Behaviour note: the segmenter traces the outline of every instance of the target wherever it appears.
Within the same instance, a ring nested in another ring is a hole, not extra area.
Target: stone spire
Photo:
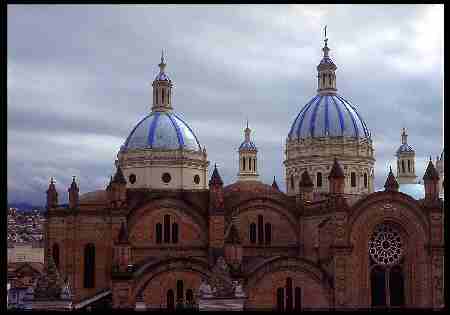
[[[392,169],[390,166],[390,170],[388,176],[384,185],[385,191],[398,191],[399,187],[399,185],[392,171]]]
[[[215,163],[214,168],[211,178],[209,182],[209,186],[215,185],[219,185],[222,186],[223,184],[223,182],[217,168],[217,166]]]
[[[328,39],[326,36],[326,25],[325,27],[324,46],[322,50],[323,52],[323,57],[318,66],[317,65],[318,75],[318,90],[317,90],[319,94],[324,95],[335,94],[337,90],[336,87],[336,77],[335,73],[337,66],[333,62],[329,56],[330,49],[327,45]]]
[[[272,185],[272,189],[273,188],[279,191],[279,188],[275,178],[275,175],[274,177]]]
[[[332,194],[339,194],[344,193],[345,180],[345,176],[343,171],[340,165],[337,160],[337,158],[334,158],[334,162],[331,170],[328,177],[329,183],[329,192]]]
[[[440,178],[438,173],[436,169],[433,164],[430,155],[430,159],[427,168],[423,177],[425,190],[425,199],[428,200],[432,200],[437,199],[439,198],[440,188]]]
[[[165,72],[166,64],[164,56],[164,51],[162,51],[161,56],[161,61],[159,65],[160,70],[158,74],[155,78],[152,84],[153,90],[153,100],[152,111],[165,111],[172,110],[172,90],[173,84],[170,78]]]
[[[58,204],[58,194],[56,190],[54,180],[52,176],[47,192],[47,209],[54,208],[56,208]]]
[[[248,126],[248,119],[247,121],[247,125],[244,131],[244,140],[241,144],[239,148],[239,168],[238,179],[239,181],[246,180],[258,180],[257,163],[257,153],[258,151],[256,145],[251,140],[251,130]]]
[[[69,198],[69,208],[73,209],[77,207],[79,203],[79,189],[75,181],[75,176],[73,176],[73,180],[69,189],[68,188]]]

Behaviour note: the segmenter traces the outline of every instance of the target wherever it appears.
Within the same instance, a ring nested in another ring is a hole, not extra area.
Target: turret
[[[324,42],[325,44],[323,48],[323,57],[318,66],[317,65],[318,77],[318,90],[317,88],[318,93],[322,95],[328,94],[335,94],[337,90],[336,85],[336,76],[335,71],[337,70],[337,66],[333,62],[329,56],[330,49],[327,45],[328,38],[326,38],[326,26],[325,28],[325,37]]]
[[[239,168],[238,179],[239,181],[246,180],[258,180],[257,163],[257,153],[258,151],[256,146],[252,140],[251,142],[251,130],[248,126],[248,120],[247,122],[247,126],[244,130],[244,140],[241,144],[239,148]]]
[[[415,152],[413,148],[409,145],[407,139],[408,135],[404,127],[401,132],[401,145],[398,149],[396,153],[397,159],[397,180],[399,184],[405,184],[412,183],[410,184],[416,183],[417,179],[415,172]]]
[[[398,191],[399,189],[399,185],[392,171],[392,169],[390,166],[390,172],[389,170],[388,176],[384,185],[385,191]]]
[[[328,177],[329,181],[329,192],[332,194],[342,194],[344,193],[345,183],[345,176],[343,171],[336,158],[334,158],[334,162],[332,168]]]
[[[210,259],[210,263],[213,264],[215,263],[215,259],[219,256],[223,256],[224,238],[224,227],[225,223],[224,212],[224,201],[223,182],[218,171],[216,164],[215,164],[213,172],[211,178],[209,182],[209,189],[210,193],[209,198],[209,237]]]
[[[113,206],[118,207],[120,207],[124,205],[126,201],[126,181],[121,169],[120,165],[117,164],[117,167],[116,172],[114,176],[110,182],[107,188],[108,194],[109,199]]]
[[[273,188],[279,191],[280,191],[279,188],[279,187],[276,181],[275,177],[275,175],[273,179],[272,188]]]
[[[58,194],[56,190],[54,181],[52,176],[50,182],[49,187],[46,193],[47,193],[47,209],[49,209],[56,208],[58,205]]]
[[[79,189],[75,181],[75,176],[73,176],[73,180],[69,189],[68,188],[69,198],[69,207],[70,209],[74,209],[78,207],[79,201]]]
[[[437,171],[432,162],[431,157],[430,158],[427,168],[423,177],[425,190],[425,200],[431,201],[439,198],[440,189],[439,184],[439,175]]]
[[[164,53],[162,51],[161,57],[161,61],[159,65],[160,71],[158,75],[155,78],[152,84],[153,90],[153,100],[152,111],[163,111],[172,110],[172,90],[173,84],[170,78],[165,72],[166,65],[164,57]]]

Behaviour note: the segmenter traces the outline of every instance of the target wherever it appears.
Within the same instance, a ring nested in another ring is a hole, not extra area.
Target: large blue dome
[[[197,151],[201,150],[200,144],[197,138],[187,123],[180,118],[177,114],[172,111],[154,111],[142,119],[133,129],[121,149],[121,151],[125,151],[129,149],[139,149],[143,148],[158,149],[184,149]]]
[[[314,97],[305,105],[297,116],[290,129],[288,137],[290,139],[314,137],[337,137],[341,136],[359,138],[370,138],[370,132],[361,116],[357,111],[355,106],[341,96],[336,94],[329,94],[321,95],[319,94]]]

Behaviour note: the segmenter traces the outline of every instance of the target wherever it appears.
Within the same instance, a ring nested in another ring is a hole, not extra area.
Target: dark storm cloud
[[[8,200],[13,201],[27,201],[43,204],[49,177],[55,176],[61,197],[65,200],[72,175],[79,177],[81,193],[104,188],[111,173],[117,151],[135,124],[148,112],[151,105],[151,83],[158,70],[161,47],[166,50],[167,70],[175,84],[174,108],[188,121],[207,150],[211,169],[216,161],[226,184],[235,181],[237,171],[237,148],[242,140],[244,123],[248,117],[258,149],[261,179],[269,184],[276,175],[279,186],[284,189],[283,144],[292,122],[305,103],[316,93],[316,67],[321,57],[322,27],[327,24],[331,56],[337,65],[337,83],[339,92],[355,104],[372,132],[376,153],[376,186],[381,187],[384,183],[389,165],[395,161],[394,154],[400,143],[400,128],[408,127],[409,141],[416,150],[418,176],[422,176],[429,155],[440,154],[443,144],[443,7],[439,5],[233,5],[214,6],[196,5],[106,6],[78,6],[8,6]]]

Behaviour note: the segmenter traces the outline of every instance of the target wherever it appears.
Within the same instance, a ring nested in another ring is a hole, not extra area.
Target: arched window
[[[174,299],[174,293],[172,289],[169,289],[167,292],[167,309],[173,311],[174,309],[175,302]]]
[[[190,304],[194,303],[193,302],[194,297],[193,296],[193,291],[192,289],[188,289],[186,292],[186,301]]]
[[[173,223],[172,226],[172,242],[174,243],[178,243],[178,225],[177,223]]]
[[[169,243],[170,241],[170,216],[168,215],[164,215],[164,241],[165,243]]]
[[[243,157],[243,168],[244,172],[246,168],[246,159],[247,158]]]
[[[258,215],[258,242],[261,246],[263,244],[264,240],[264,230],[263,221],[263,217],[262,215]]]
[[[162,242],[162,225],[161,223],[157,223],[156,226],[155,230],[156,234],[156,243],[159,244]]]
[[[385,273],[384,268],[383,268],[379,266],[376,266],[372,269],[371,274],[371,290],[372,302],[372,306],[385,306],[386,304],[385,278]]]
[[[404,304],[404,280],[402,270],[400,266],[394,266],[390,271],[389,281],[390,299],[390,305],[393,306],[403,306]]]
[[[155,95],[156,93],[155,97],[155,101],[156,99],[155,103],[158,103],[158,89],[155,89]]]
[[[163,88],[161,91],[162,101],[163,104],[164,102],[164,97],[165,93],[163,92],[165,92]]]
[[[271,243],[271,236],[272,232],[271,225],[270,223],[265,223],[265,244],[268,245]]]
[[[59,261],[60,256],[59,245],[56,243],[55,242],[52,248],[52,257],[57,268],[59,269],[59,265],[60,259]]]
[[[252,158],[249,157],[248,160],[248,165],[250,172],[252,169]]]
[[[317,181],[316,185],[317,184],[316,186],[318,187],[322,187],[322,174],[323,173],[319,172],[317,174]]]
[[[283,311],[284,309],[284,288],[278,288],[277,291],[277,311]]]
[[[176,284],[177,290],[176,289],[177,295],[177,302],[181,300],[182,302],[184,295],[183,284],[183,280],[177,280],[177,286]]]
[[[296,287],[295,290],[295,311],[300,311],[301,309],[301,289],[300,287]]]
[[[250,226],[250,242],[252,243],[256,243],[256,225],[255,223],[251,223]]]
[[[367,188],[368,184],[368,180],[367,173],[364,173],[364,187]]]
[[[331,74],[327,77],[329,77],[329,84],[331,87],[332,82],[332,78]]]
[[[292,278],[288,277],[286,280],[286,311],[292,311],[293,309],[293,289]]]
[[[294,189],[294,177],[295,176],[291,175],[291,189]]]
[[[84,251],[84,288],[94,288],[95,286],[95,248],[94,244],[90,243],[85,246]]]
[[[322,78],[323,78],[322,83],[323,83],[323,87],[325,87],[325,73]]]
[[[351,187],[356,187],[356,174],[355,172],[351,172]]]
[[[410,160],[407,160],[408,173],[409,172],[411,172],[411,169]]]
[[[253,168],[255,172],[256,170],[256,157],[253,161],[253,165],[254,167]]]
[[[404,160],[401,161],[402,167],[402,173],[406,172],[405,171],[405,167]]]

